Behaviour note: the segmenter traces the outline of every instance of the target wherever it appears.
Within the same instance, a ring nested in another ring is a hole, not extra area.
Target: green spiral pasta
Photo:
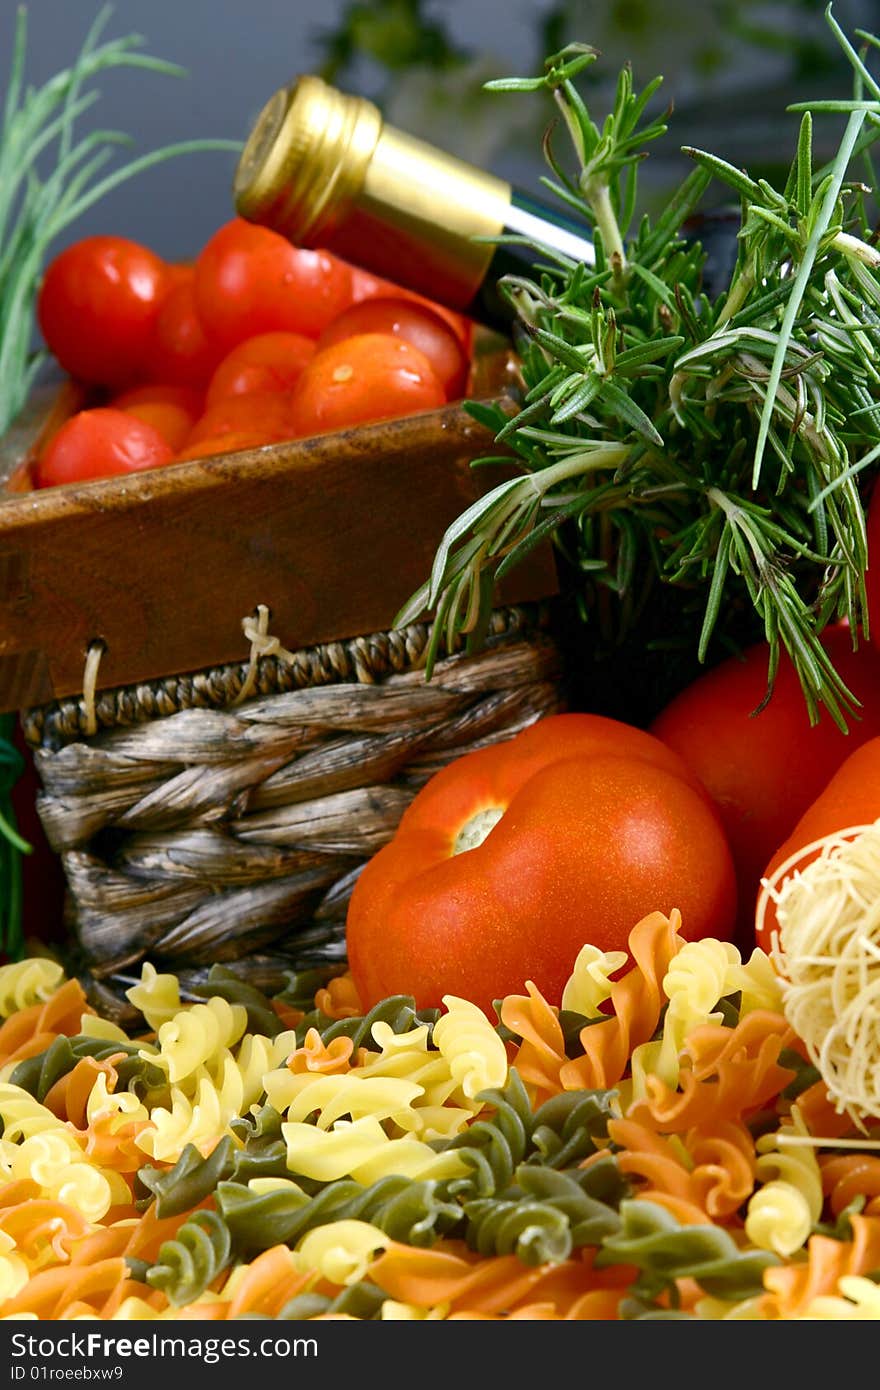
[[[163,1070],[143,1054],[143,1044],[80,1035],[58,1036],[44,1052],[20,1061],[11,1072],[10,1081],[28,1092],[41,1102],[55,1083],[70,1072],[82,1058],[89,1057],[102,1062],[111,1057],[120,1058],[113,1063],[119,1079],[119,1089],[130,1090],[141,1099],[148,1094],[156,1096],[167,1088],[167,1079]]]
[[[452,1232],[465,1221],[461,1205],[444,1199],[437,1182],[414,1182],[402,1176],[385,1177],[366,1189],[352,1179],[340,1179],[311,1196],[292,1182],[265,1192],[241,1183],[219,1180],[215,1188],[218,1211],[197,1211],[182,1224],[175,1239],[162,1245],[157,1261],[149,1270],[148,1283],[163,1290],[173,1303],[192,1302],[232,1261],[249,1258],[280,1243],[295,1246],[309,1231],[330,1221],[363,1220],[380,1228],[393,1239],[413,1245],[430,1246],[441,1236]]]
[[[430,1030],[441,1014],[439,1009],[418,1010],[412,996],[394,995],[380,1001],[364,1015],[333,1020],[315,1008],[301,1020],[296,1029],[298,1039],[303,1040],[309,1029],[315,1028],[325,1045],[338,1037],[346,1037],[351,1039],[355,1048],[372,1045],[372,1027],[378,1021],[386,1022],[395,1033],[405,1033],[416,1027],[427,1025]]]
[[[217,1187],[217,1207],[227,1223],[236,1252],[250,1256],[279,1242],[294,1245],[313,1228],[330,1220],[361,1220],[376,1226],[396,1240],[426,1247],[464,1222],[461,1205],[448,1199],[443,1190],[445,1185],[434,1180],[417,1181],[391,1174],[366,1187],[347,1177],[328,1184],[311,1195],[301,1189],[298,1184],[262,1193],[242,1183],[222,1182]]]
[[[526,1091],[516,1070],[511,1068],[506,1086],[500,1091],[491,1090],[481,1093],[479,1100],[494,1108],[492,1121],[477,1119],[466,1130],[447,1141],[433,1145],[443,1152],[455,1151],[470,1170],[469,1175],[449,1180],[449,1193],[466,1197],[490,1196],[511,1184],[516,1168],[527,1154],[533,1118]]]
[[[548,1203],[527,1200],[520,1194],[509,1199],[478,1199],[464,1205],[468,1220],[467,1239],[469,1246],[483,1256],[515,1254],[526,1266],[565,1260],[572,1251],[571,1229],[566,1215]]]
[[[138,1180],[156,1202],[156,1216],[161,1219],[180,1214],[197,1206],[214,1191],[218,1183],[232,1175],[234,1166],[232,1139],[227,1135],[222,1137],[209,1156],[205,1159],[193,1144],[187,1145],[172,1168],[162,1168],[146,1165],[138,1170]]]
[[[204,999],[219,997],[229,1003],[242,1005],[246,1010],[248,1022],[248,1032],[274,1038],[285,1030],[285,1026],[272,1006],[268,997],[250,983],[241,979],[228,967],[215,963],[210,968],[205,982],[192,986],[192,992]]]
[[[529,1160],[559,1169],[570,1167],[596,1152],[598,1147],[596,1140],[607,1141],[607,1122],[615,1113],[616,1092],[596,1090],[563,1092],[547,1100],[532,1117],[531,1141],[536,1151]]]
[[[160,1218],[175,1215],[191,1209],[213,1193],[219,1182],[228,1180],[245,1183],[254,1178],[288,1178],[287,1150],[283,1140],[272,1135],[252,1133],[243,1148],[236,1148],[230,1135],[223,1136],[206,1159],[194,1144],[186,1145],[176,1163],[170,1169],[146,1165],[138,1171],[139,1182],[157,1201],[157,1214]]]
[[[527,1093],[515,1068],[511,1068],[504,1089],[484,1091],[477,1099],[492,1108],[492,1119],[477,1119],[465,1130],[443,1143],[434,1145],[444,1152],[454,1150],[471,1171],[467,1175],[450,1181],[449,1192],[464,1198],[489,1197],[507,1187],[512,1181],[518,1165],[524,1162],[561,1169],[573,1166],[597,1151],[597,1140],[607,1139],[607,1122],[614,1112],[614,1093],[603,1091],[575,1091],[552,1097],[535,1112],[531,1111]]]
[[[160,1248],[157,1261],[144,1272],[146,1281],[151,1287],[160,1289],[174,1306],[184,1306],[198,1297],[229,1264],[231,1253],[230,1233],[224,1221],[216,1212],[203,1210],[194,1213],[180,1228],[175,1239],[164,1242]]]
[[[482,1255],[516,1254],[523,1263],[531,1265],[566,1259],[576,1247],[597,1244],[620,1229],[620,1219],[613,1207],[591,1196],[584,1188],[589,1179],[588,1169],[584,1171],[585,1183],[580,1182],[580,1174],[567,1174],[548,1169],[521,1165],[517,1172],[517,1182],[511,1189],[495,1198],[482,1198],[463,1204],[467,1223],[466,1238],[470,1246]]]
[[[620,1204],[620,1230],[605,1238],[595,1260],[596,1269],[622,1263],[636,1266],[642,1273],[633,1288],[635,1295],[651,1300],[674,1288],[675,1280],[693,1278],[706,1293],[721,1299],[736,1301],[762,1293],[764,1269],[781,1262],[768,1251],[739,1248],[729,1232],[717,1226],[682,1226],[665,1208],[649,1201],[629,1199]]]
[[[333,1298],[313,1292],[305,1292],[295,1296],[284,1305],[276,1317],[281,1320],[305,1320],[324,1314],[346,1314],[361,1320],[372,1320],[380,1318],[383,1305],[388,1297],[383,1291],[367,1281],[360,1281],[344,1288]]]

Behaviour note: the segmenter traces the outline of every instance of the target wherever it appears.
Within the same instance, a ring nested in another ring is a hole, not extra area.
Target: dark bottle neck
[[[534,279],[534,266],[541,259],[538,247],[543,246],[567,256],[570,260],[594,264],[596,251],[584,224],[518,190],[513,190],[503,235],[523,236],[526,244],[502,243],[496,247],[479,290],[466,311],[479,320],[500,329],[508,328],[515,315],[512,305],[498,289],[498,282],[503,276],[516,275]]]

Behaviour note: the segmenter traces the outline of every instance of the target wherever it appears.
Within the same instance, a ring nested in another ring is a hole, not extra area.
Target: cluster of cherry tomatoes
[[[37,302],[37,319],[46,344],[63,369],[93,392],[97,402],[73,415],[44,445],[35,464],[35,484],[47,486],[136,471],[434,409],[464,394],[469,368],[472,325],[467,318],[346,263],[326,251],[298,249],[275,232],[237,218],[220,227],[189,265],[169,263],[138,242],[115,236],[86,237],[65,249],[47,267]]]

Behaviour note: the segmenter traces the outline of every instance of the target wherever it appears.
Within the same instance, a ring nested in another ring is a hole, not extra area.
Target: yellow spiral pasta
[[[446,1012],[434,1023],[433,1042],[447,1062],[458,1092],[464,1101],[473,1101],[482,1091],[503,1085],[508,1071],[507,1055],[502,1041],[483,1011],[469,1001],[447,994],[443,999]]]
[[[339,1121],[328,1131],[309,1124],[289,1122],[282,1125],[282,1132],[287,1148],[287,1162],[290,1173],[325,1182],[349,1176],[366,1186],[387,1175],[394,1174],[414,1179],[455,1177],[467,1170],[456,1151],[438,1154],[422,1142],[409,1136],[393,1139],[386,1134],[377,1118],[369,1115],[353,1121]]]
[[[391,1243],[389,1235],[367,1222],[351,1219],[342,1219],[312,1229],[298,1242],[294,1254],[295,1267],[303,1271],[313,1271],[337,1285],[349,1285],[364,1278],[375,1256]]]
[[[45,1003],[65,979],[64,967],[57,961],[42,957],[31,957],[0,966],[0,1016],[6,1018],[20,1010],[38,1003]]]
[[[590,1018],[600,1016],[601,1006],[609,997],[612,991],[610,977],[623,967],[629,958],[626,952],[606,952],[587,942],[580,950],[576,958],[573,970],[563,990],[561,1008]]]
[[[754,1245],[784,1256],[791,1255],[805,1244],[814,1226],[820,1219],[824,1202],[822,1175],[814,1150],[808,1144],[784,1147],[784,1140],[791,1135],[804,1138],[807,1131],[796,1105],[792,1107],[792,1123],[758,1139],[756,1147],[760,1155],[755,1164],[756,1178],[764,1184],[750,1198],[745,1223],[745,1232]]]

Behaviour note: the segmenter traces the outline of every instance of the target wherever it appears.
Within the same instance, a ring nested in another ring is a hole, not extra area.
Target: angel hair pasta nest
[[[561,1001],[547,1001],[532,984],[497,1003],[494,1022],[465,1000],[447,996],[443,1010],[419,1012],[405,996],[387,999],[363,1016],[348,975],[293,976],[284,992],[271,1000],[216,966],[195,1002],[181,1003],[177,979],[146,966],[129,996],[145,1020],[143,1036],[129,1036],[90,1009],[80,986],[48,958],[0,967],[0,1315],[8,1319],[581,1319],[880,1319],[880,1160],[837,1107],[782,1007],[782,990],[769,958],[757,949],[746,963],[730,943],[682,940],[679,917],[656,913],[634,926],[627,955],[583,947]]]
[[[880,823],[854,827],[811,843],[783,864],[763,890],[758,909],[759,921],[772,902],[776,917],[773,958],[783,982],[783,1011],[801,1039],[839,1109],[845,1109],[861,1128],[865,1117],[880,1117]],[[797,863],[814,854],[802,869]]]

